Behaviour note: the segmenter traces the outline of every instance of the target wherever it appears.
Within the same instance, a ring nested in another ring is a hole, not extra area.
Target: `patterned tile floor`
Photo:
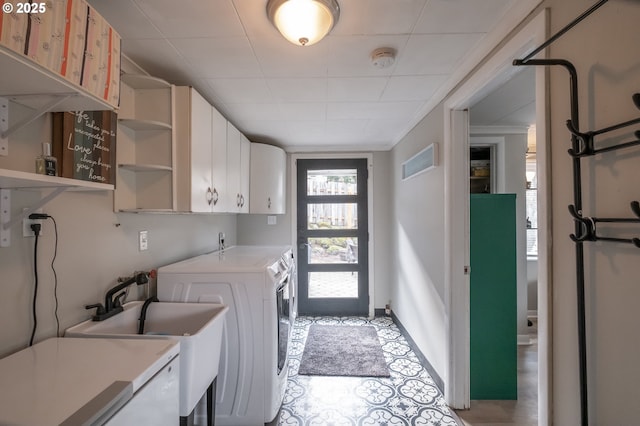
[[[278,424],[290,426],[312,426],[329,425],[333,426],[408,425],[458,426],[456,421],[430,376],[422,366],[399,330],[390,318],[380,317],[371,320],[355,317],[301,317],[296,320],[293,330],[293,338],[290,350],[289,380]],[[387,378],[328,377],[297,375],[309,326],[313,323],[332,325],[371,325],[376,328],[391,375]]]

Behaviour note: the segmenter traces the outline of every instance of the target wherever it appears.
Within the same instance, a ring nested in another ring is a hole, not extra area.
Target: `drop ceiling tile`
[[[365,137],[373,143],[390,147],[400,135],[399,131],[403,129],[407,126],[408,121],[395,119],[391,120],[382,119],[380,120],[370,120],[368,123],[364,132]]]
[[[262,74],[252,49],[247,39],[243,37],[231,37],[227,38],[181,38],[169,40],[184,57],[197,71],[197,77],[208,78],[230,78],[261,77]]]
[[[89,0],[89,4],[97,10],[114,28],[119,33],[122,38],[156,38],[161,37],[161,33],[157,29],[142,12],[137,5],[130,0],[113,0],[109,1]]]
[[[421,102],[372,102],[350,103],[344,102],[342,103],[329,103],[327,106],[327,119],[332,120],[361,119],[408,119],[414,116],[415,112],[420,106]]]
[[[276,28],[272,25],[267,16],[266,9],[266,1],[246,0],[233,0],[233,3],[238,14],[243,24],[246,34],[251,37],[255,36],[259,38],[264,37],[271,37],[276,36],[281,37]]]
[[[247,136],[249,140],[256,142],[277,142],[286,140],[291,137],[287,121],[248,120],[242,120],[237,123],[237,127]]]
[[[232,79],[225,78],[221,79],[205,79],[215,97],[225,103],[273,103],[275,100],[265,80],[260,78]]]
[[[295,103],[289,102],[280,104],[280,110],[286,119],[292,121],[301,120],[299,121],[320,120],[324,120],[327,116],[327,103],[312,103],[308,102],[302,103]]]
[[[341,0],[341,17],[332,34],[316,45],[301,48],[286,41],[268,21],[265,8],[266,0],[186,0],[179,2],[164,0],[89,0],[123,36],[123,52],[151,74],[181,85],[192,85],[245,133],[290,147],[298,146],[302,149],[346,149],[357,145],[367,149],[391,146],[413,123],[418,112],[424,113],[424,99],[440,86],[441,75],[452,71],[482,37],[505,14],[500,5],[513,5],[517,0],[347,0]],[[392,47],[398,51],[394,66],[380,70],[371,65],[370,54],[377,47]]]
[[[367,126],[369,120],[363,119],[357,120],[327,120],[326,125],[326,135],[332,140],[339,138],[343,139],[348,138],[352,139],[361,137]]]
[[[280,111],[280,105],[276,103],[224,103],[224,110],[227,111],[229,116],[227,117],[230,121],[239,123],[244,120],[252,121],[275,120],[283,121],[287,117]]]
[[[480,40],[484,34],[476,33],[474,34],[442,34],[414,35],[410,37],[405,50],[398,58],[397,64],[393,75],[448,74]]]
[[[317,137],[324,137],[326,130],[326,123],[325,119],[321,120],[307,119],[309,120],[300,120],[288,121],[284,123],[287,127],[292,138],[301,137],[307,135],[313,135]]]
[[[328,102],[355,102],[376,101],[380,99],[388,81],[387,77],[352,77],[348,78],[328,78]]]
[[[481,1],[473,0],[429,0],[414,30],[414,34],[455,33],[467,33],[488,32],[506,12],[509,6],[514,3],[514,0],[485,0]]]
[[[268,79],[267,84],[277,101],[288,102],[324,102],[327,98],[327,82],[326,78],[289,78],[287,79]]]
[[[200,0],[135,0],[142,10],[167,38],[220,37],[240,36],[245,34],[243,28],[233,6],[231,0],[204,1]]]
[[[396,50],[399,58],[405,55],[404,49],[409,39],[408,35],[359,36],[346,37],[329,35],[325,40],[329,49],[328,75],[331,77],[340,77],[387,76],[394,72],[395,65],[382,69],[374,67],[371,62],[371,54],[374,49],[381,47],[389,47]]]
[[[423,75],[421,76],[392,76],[389,81],[381,97],[382,101],[404,101],[425,100],[430,99],[437,90],[446,81],[447,75]]]
[[[173,46],[164,39],[126,39],[122,41],[122,51],[137,64],[151,75],[164,79],[174,84],[180,85],[189,84],[194,80],[191,74],[193,71],[189,66],[184,63],[184,58],[182,58]]]
[[[328,45],[325,43],[318,43],[311,46],[302,47],[294,45],[283,38],[279,33],[276,32],[267,36],[250,37],[250,42],[257,58],[260,64],[261,69],[265,76],[270,77],[326,77],[328,66]]]
[[[382,0],[348,0],[340,2],[340,17],[331,34],[340,35],[369,35],[392,34],[407,34],[411,32],[425,4],[425,0],[402,0],[398,1]]]

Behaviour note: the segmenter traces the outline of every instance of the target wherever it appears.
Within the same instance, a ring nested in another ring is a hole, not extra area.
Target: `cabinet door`
[[[470,399],[517,400],[517,299],[516,232],[515,194],[471,194],[470,201],[470,344]]]
[[[284,214],[286,210],[285,208],[286,154],[281,148],[265,144],[257,143],[251,143],[251,152],[250,189],[250,212],[256,214]]]
[[[190,106],[191,110],[190,119],[191,165],[191,211],[196,212],[211,212],[212,198],[211,166],[212,156],[212,122],[211,107],[207,101],[199,94],[194,89],[190,90],[191,99]]]
[[[104,424],[107,426],[148,425],[159,426],[172,426],[180,422],[179,401],[179,357],[176,357],[135,393],[131,400]]]
[[[240,166],[240,207],[239,211],[242,213],[249,213],[250,207],[250,150],[251,142],[241,133],[241,143]]]
[[[212,155],[212,189],[213,193],[212,212],[226,212],[229,208],[228,202],[227,173],[227,120],[212,106]]]
[[[239,212],[240,208],[241,176],[240,160],[241,154],[241,134],[237,128],[232,123],[228,122],[227,125],[227,191],[228,193],[226,199],[227,207],[227,211],[232,212]]]

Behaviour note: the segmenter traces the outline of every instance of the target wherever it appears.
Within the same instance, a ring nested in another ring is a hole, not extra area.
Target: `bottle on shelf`
[[[51,143],[42,143],[42,155],[36,156],[36,173],[39,174],[51,176],[58,176],[57,159],[51,155]]]

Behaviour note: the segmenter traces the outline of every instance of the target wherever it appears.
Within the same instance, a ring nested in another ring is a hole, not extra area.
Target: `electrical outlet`
[[[268,217],[267,215],[267,224],[270,225],[275,225],[277,224],[277,220],[276,216],[269,215]]]
[[[145,231],[139,231],[139,251],[144,251],[148,249],[148,231],[144,230]]]
[[[23,220],[23,237],[35,237],[34,233],[30,226],[33,224],[40,223],[42,226],[43,220],[39,219],[33,220],[26,217]],[[38,209],[32,213],[43,213],[42,209]],[[41,227],[40,236],[44,235],[43,234],[43,227]],[[23,208],[23,212],[27,212],[28,208]]]

